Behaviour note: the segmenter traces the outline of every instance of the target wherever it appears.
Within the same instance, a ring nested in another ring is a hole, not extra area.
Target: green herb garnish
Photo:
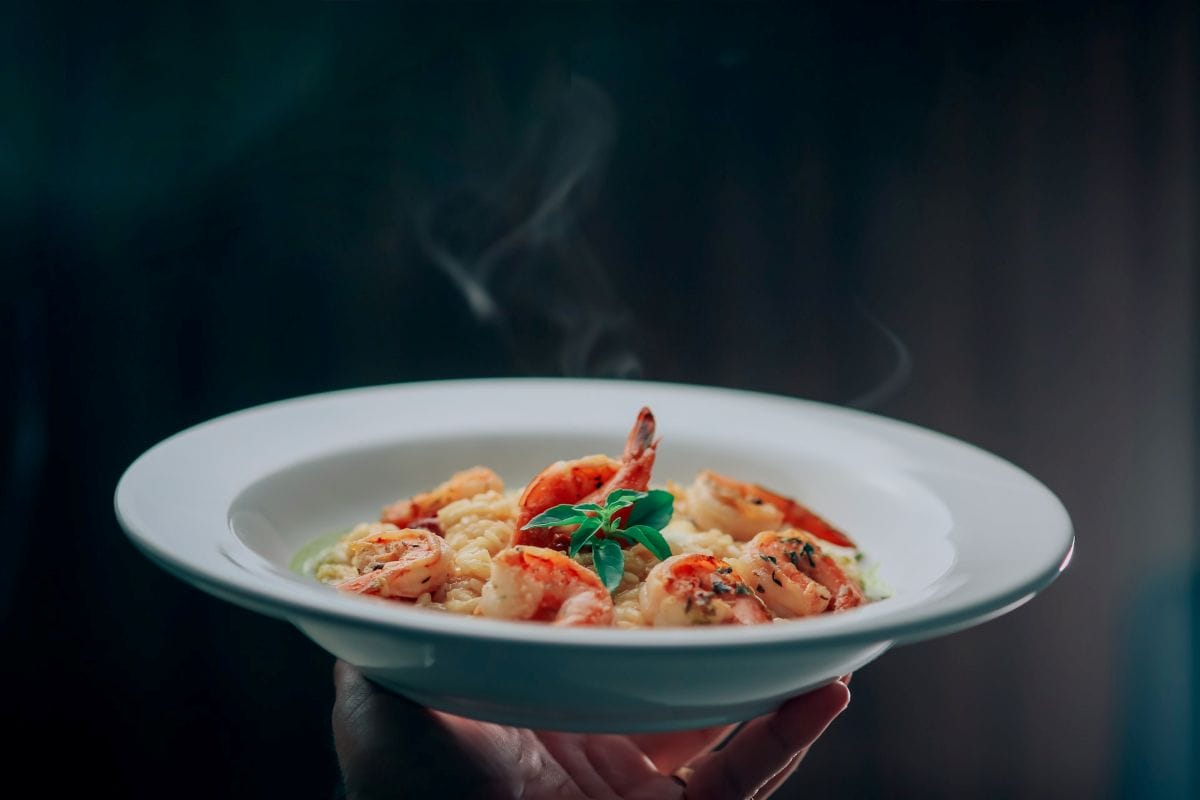
[[[802,547],[801,554],[806,557],[811,567],[815,567],[815,562],[813,556],[815,551],[811,543],[805,542]]]
[[[524,529],[578,525],[571,537],[568,553],[573,559],[586,545],[591,547],[595,570],[610,593],[619,586],[624,570],[624,555],[620,544],[641,544],[661,561],[672,555],[670,547],[659,531],[672,519],[674,497],[663,489],[644,492],[627,489],[617,489],[608,495],[603,506],[593,503],[573,505],[562,504],[548,509],[524,525]],[[617,513],[628,508],[629,512],[625,522]]]

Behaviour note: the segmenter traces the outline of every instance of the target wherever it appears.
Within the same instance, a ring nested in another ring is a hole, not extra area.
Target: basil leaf
[[[572,507],[578,511],[585,512],[599,512],[603,510],[601,506],[595,503],[581,503]]]
[[[532,528],[553,527],[581,523],[588,518],[586,514],[576,511],[573,506],[562,504],[548,509],[532,519],[522,527],[523,530]]]
[[[646,496],[645,492],[629,489],[616,489],[608,495],[605,506],[609,509],[617,509],[627,507],[631,505],[636,501]]]
[[[664,527],[672,517],[674,505],[674,497],[670,492],[662,490],[652,490],[643,497],[635,502],[626,522],[630,528],[635,525],[645,525],[658,530]]]
[[[659,531],[647,525],[634,525],[622,531],[622,535],[643,545],[660,561],[670,557],[672,553],[669,545]]]
[[[604,531],[604,537],[617,542],[623,546],[623,547],[632,545],[634,541],[625,535],[626,532],[622,530],[613,530],[607,527]]]
[[[594,541],[593,548],[594,565],[599,576],[607,590],[611,593],[619,586],[624,572],[624,554],[619,545],[610,539]]]
[[[597,518],[586,518],[572,534],[568,551],[568,555],[573,558],[577,555],[581,548],[590,542],[595,533],[601,528],[601,521]]]

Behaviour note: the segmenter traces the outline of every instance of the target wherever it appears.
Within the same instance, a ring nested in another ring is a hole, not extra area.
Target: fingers
[[[794,773],[805,756],[807,751],[799,751],[782,770],[761,787],[757,791],[753,796],[755,800],[764,800],[770,797],[783,786]]]
[[[669,773],[699,756],[708,752],[733,731],[735,725],[709,727],[701,729],[655,734],[636,734],[628,737],[653,763],[659,771]]]
[[[835,682],[785,703],[777,712],[751,722],[721,750],[701,758],[693,766],[694,771],[688,783],[688,800],[725,800],[751,797],[781,773],[793,767],[849,702],[849,691],[843,682]]]
[[[598,765],[593,764],[592,753],[588,752],[586,745],[589,738],[586,734],[549,731],[538,731],[537,736],[551,757],[561,766],[586,797],[604,797],[611,796],[615,788],[610,785],[613,770],[606,770],[609,774],[601,773]],[[624,777],[624,771],[616,771],[616,777]],[[596,751],[602,753],[607,749],[603,747],[596,747]]]
[[[613,793],[622,798],[652,797],[658,800],[682,797],[684,788],[661,772],[629,736],[615,735],[591,735],[584,737],[584,751],[595,772],[605,781]]]

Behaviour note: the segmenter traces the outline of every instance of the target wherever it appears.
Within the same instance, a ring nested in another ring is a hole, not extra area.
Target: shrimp
[[[786,544],[777,533],[765,531],[756,535],[746,547],[744,558],[733,562],[736,571],[757,593],[772,613],[781,618],[797,618],[822,613],[830,606],[831,590],[799,570],[798,559],[816,556],[811,546],[796,543]]]
[[[746,483],[707,470],[699,473],[686,493],[689,515],[700,528],[719,528],[739,541],[745,541],[762,531],[777,531],[786,528],[799,528],[835,545],[846,547],[856,547],[850,538],[799,502],[754,484]]]
[[[596,574],[557,550],[518,545],[501,551],[492,560],[492,577],[484,584],[476,613],[489,617],[543,621],[566,626],[605,626],[613,624],[614,606],[611,596]]]
[[[858,584],[846,574],[832,557],[822,552],[815,538],[803,531],[793,529],[781,532],[764,531],[755,536],[744,549],[744,560],[735,564],[740,575],[753,587],[773,613],[781,617],[800,617],[830,611],[841,611],[860,605],[865,599]]]
[[[457,473],[431,491],[415,495],[411,498],[399,500],[385,507],[379,521],[393,524],[400,528],[411,527],[421,527],[440,533],[435,514],[450,503],[490,491],[503,492],[503,482],[496,473],[485,467],[477,466]]]
[[[692,553],[673,556],[655,565],[646,578],[640,591],[640,604],[644,619],[653,626],[672,626],[710,624],[753,624],[771,621],[771,616],[760,600],[728,563],[714,556]]]
[[[434,592],[445,584],[452,571],[454,558],[453,550],[437,533],[422,529],[386,530],[350,543],[351,564],[362,574],[334,584],[339,590],[388,598],[415,599],[428,592]]]
[[[623,455],[620,462],[605,455],[593,455],[570,461],[559,461],[547,467],[531,480],[518,500],[518,519],[513,545],[530,545],[565,550],[569,546],[570,527],[523,530],[523,526],[539,514],[556,505],[592,502],[602,503],[611,492],[621,488],[645,491],[649,485],[658,442],[654,441],[655,421],[649,409],[643,406],[628,437]]]

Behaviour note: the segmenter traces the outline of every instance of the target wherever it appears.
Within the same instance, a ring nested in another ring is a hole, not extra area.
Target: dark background
[[[110,499],[121,470],[158,439],[218,414],[294,395],[375,383],[485,375],[626,375],[757,389],[859,406],[960,436],[1026,467],[1062,498],[1077,524],[1078,554],[1064,578],[1021,610],[969,631],[891,652],[854,678],[854,701],[783,794],[794,797],[1190,797],[1198,787],[1196,507],[1197,11],[1190,4],[1052,9],[1015,3],[860,6],[407,6],[327,4],[268,9],[221,2],[65,12],[46,5],[2,12],[0,207],[5,255],[0,297],[4,440],[0,590],[6,718],[20,741],[5,773],[53,795],[81,787],[131,797],[330,797],[337,778],[328,725],[331,659],[291,628],[212,599],[157,570],[128,544],[115,522]]]

